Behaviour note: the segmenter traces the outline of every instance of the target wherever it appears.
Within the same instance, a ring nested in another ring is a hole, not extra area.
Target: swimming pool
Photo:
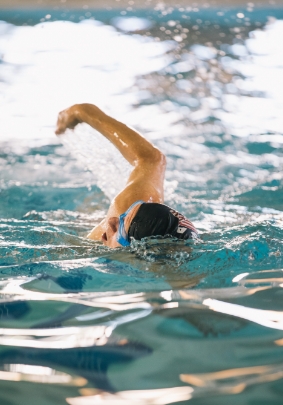
[[[251,5],[236,9],[190,8],[174,9],[161,4],[158,8],[137,11],[97,10],[58,10],[1,11],[0,38],[1,131],[0,252],[1,291],[0,314],[0,403],[38,405],[139,404],[282,404],[283,352],[282,263],[283,208],[282,177],[283,149],[282,89],[283,85],[282,8],[260,9]],[[112,251],[85,238],[86,234],[105,214],[110,200],[123,185],[129,169],[116,155],[113,147],[84,125],[58,140],[53,133],[57,112],[79,101],[94,103],[142,132],[167,155],[166,202],[189,217],[201,232],[201,240],[185,242],[165,239],[151,239],[135,243],[129,248]]]

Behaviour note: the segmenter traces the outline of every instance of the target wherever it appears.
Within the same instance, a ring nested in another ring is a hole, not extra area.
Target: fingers
[[[66,110],[62,111],[58,114],[57,125],[55,132],[56,136],[57,135],[63,134],[66,130],[66,129],[71,127],[69,121],[70,121],[70,117],[68,111],[69,110]]]
[[[55,134],[58,135],[63,134],[65,131],[57,127],[55,131]]]
[[[67,129],[74,129],[77,124],[81,122],[77,117],[75,111],[74,106],[62,111],[58,114],[57,126],[55,132],[56,136],[57,135],[63,134],[66,130]]]

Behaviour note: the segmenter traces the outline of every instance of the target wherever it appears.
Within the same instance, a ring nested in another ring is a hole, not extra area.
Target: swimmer
[[[104,219],[89,233],[88,238],[101,241],[110,248],[129,246],[132,238],[139,240],[145,237],[170,235],[179,239],[197,238],[198,234],[192,223],[183,215],[164,204],[164,178],[166,166],[166,159],[163,153],[136,131],[106,114],[93,104],[77,104],[59,113],[55,135],[63,134],[66,129],[74,129],[78,123],[87,123],[110,141],[133,167],[125,187],[112,201],[105,219]]]

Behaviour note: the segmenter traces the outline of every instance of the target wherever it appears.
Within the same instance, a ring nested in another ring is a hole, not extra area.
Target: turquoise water
[[[134,13],[83,11],[60,17],[75,21],[51,21],[60,18],[49,11],[30,11],[31,22],[22,11],[16,21],[13,11],[1,12],[0,37],[1,138],[0,241],[0,405],[118,404],[129,405],[159,404],[232,405],[237,404],[278,405],[282,403],[283,351],[282,272],[283,198],[282,187],[283,141],[282,96],[283,84],[282,9],[230,9],[170,10],[160,6],[159,10],[136,13],[139,19],[132,20]],[[167,239],[151,239],[133,243],[130,248],[110,250],[86,239],[86,234],[105,215],[110,200],[124,184],[129,168],[115,153],[114,148],[84,124],[59,140],[53,134],[57,112],[75,102],[92,102],[142,132],[166,154],[168,162],[166,178],[166,202],[189,217],[200,231],[201,240],[185,242]]]

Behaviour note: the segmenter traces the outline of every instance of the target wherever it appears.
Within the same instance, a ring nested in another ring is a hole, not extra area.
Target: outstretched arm
[[[160,158],[161,152],[142,136],[137,132],[126,125],[109,116],[94,105],[90,104],[81,104],[79,105],[75,105],[59,113],[56,132],[57,135],[64,133],[67,128],[74,128],[79,123],[85,122],[101,133],[103,135],[116,146],[119,151],[132,166],[136,166],[138,162],[143,162],[154,161]]]
[[[140,134],[126,125],[107,115],[96,106],[89,104],[79,104],[71,107],[61,112],[58,117],[56,133],[58,135],[64,133],[67,128],[73,129],[79,123],[85,122],[101,133],[114,145],[124,157],[133,167],[126,186],[114,199],[111,204],[106,219],[92,231],[90,237],[93,239],[100,239],[101,231],[107,221],[111,217],[116,217],[126,211],[131,204],[138,200],[163,203],[163,187],[166,164],[166,159],[160,150],[155,147]]]

